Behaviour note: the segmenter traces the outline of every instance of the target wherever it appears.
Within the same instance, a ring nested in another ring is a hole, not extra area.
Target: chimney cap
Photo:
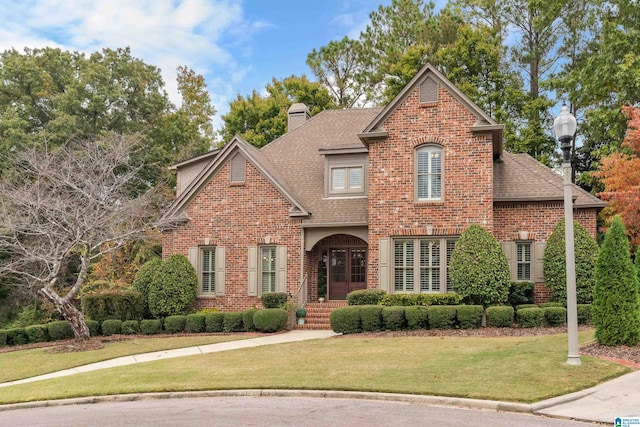
[[[307,106],[303,103],[295,103],[288,109],[288,113],[294,113],[307,112],[309,111]]]

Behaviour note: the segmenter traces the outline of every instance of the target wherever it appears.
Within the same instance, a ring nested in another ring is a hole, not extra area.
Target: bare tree
[[[11,169],[4,171],[0,188],[0,250],[5,255],[0,263],[0,274],[14,285],[34,287],[70,323],[77,340],[87,340],[90,334],[82,313],[73,303],[86,279],[90,263],[105,253],[116,250],[129,241],[143,238],[147,229],[157,226],[163,198],[159,187],[149,187],[140,181],[138,173],[142,165],[134,165],[132,153],[137,142],[134,137],[109,134],[93,140],[70,142],[62,147],[50,150],[46,146],[30,148],[10,155]]]

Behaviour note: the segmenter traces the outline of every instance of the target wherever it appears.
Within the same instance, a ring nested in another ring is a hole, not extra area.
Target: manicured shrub
[[[380,289],[365,289],[363,290],[359,290],[348,293],[346,297],[348,305],[375,305],[379,304],[383,296],[386,295],[386,292]]]
[[[32,343],[44,342],[48,341],[47,330],[46,325],[33,325],[25,327],[25,331],[28,337],[29,342]]]
[[[513,306],[525,304],[534,304],[534,296],[535,284],[530,282],[511,282],[509,290],[508,303]]]
[[[431,329],[451,329],[455,326],[456,316],[456,306],[427,306],[428,320],[428,327]]]
[[[139,292],[131,289],[120,287],[115,288],[102,289],[83,294],[81,298],[82,311],[88,318],[101,322],[108,319],[131,320],[138,320],[143,318],[145,305],[143,295]]]
[[[158,319],[145,319],[140,322],[140,332],[145,335],[158,334],[162,332],[162,322]]]
[[[346,334],[357,333],[362,332],[361,324],[360,307],[356,306],[339,307],[330,313],[330,324],[334,332]]]
[[[209,333],[216,332],[223,332],[224,317],[224,313],[220,312],[211,313],[205,314],[205,331]]]
[[[21,345],[29,343],[29,338],[24,328],[13,328],[9,329],[6,329],[5,332],[7,336],[7,344],[10,346]]]
[[[177,315],[187,314],[192,308],[197,295],[197,277],[194,269],[186,257],[180,254],[175,254],[170,256],[167,260],[163,262],[155,284],[149,288],[149,309],[151,314],[155,317],[163,317]]]
[[[382,314],[383,328],[386,330],[390,330],[392,331],[406,329],[405,308],[401,306],[391,306],[389,307],[383,307]]]
[[[164,319],[164,328],[167,333],[181,333],[185,331],[186,320],[186,316],[182,315],[174,315],[168,316]]]
[[[513,323],[514,317],[514,311],[513,307],[509,306],[494,306],[486,308],[486,315],[487,325],[493,327],[511,327]]]
[[[521,326],[525,328],[536,327],[542,326],[544,322],[544,317],[542,308],[537,307],[531,307],[527,308],[522,308],[517,311],[517,323]]]
[[[103,321],[101,325],[101,329],[104,336],[109,336],[122,333],[122,321],[118,319],[108,319]]]
[[[256,312],[259,311],[257,308],[251,308],[244,311],[243,311],[242,315],[242,319],[245,330],[245,331],[249,332],[256,331],[255,324],[254,326],[253,318]]]
[[[7,335],[5,331],[6,330],[0,330],[0,347],[6,346],[7,344]]]
[[[470,225],[462,234],[456,244],[450,260],[449,272],[452,286],[461,297],[464,303],[487,306],[495,304],[501,304],[507,302],[510,284],[510,275],[508,262],[500,245],[493,235],[479,225]]]
[[[422,329],[428,329],[428,308],[424,306],[417,305],[415,306],[407,306],[405,309],[405,316],[407,324],[407,328],[411,330]]]
[[[591,304],[578,304],[577,307],[577,319],[579,324],[583,324],[586,325],[591,324]]]
[[[594,268],[598,254],[598,245],[585,228],[578,222],[574,220],[574,245],[577,303],[591,303],[593,298],[593,289],[595,282],[595,272]],[[551,301],[559,302],[566,305],[566,268],[565,245],[565,223],[563,218],[554,228],[547,241],[543,259],[543,267],[545,284],[551,291]]]
[[[547,303],[543,303],[539,304],[539,307],[545,309],[543,308],[554,307],[564,307],[564,305],[562,303],[558,302],[545,302]]]
[[[223,322],[223,332],[244,332],[244,327],[242,319],[242,312],[225,312]],[[255,320],[254,323],[255,326]]]
[[[85,320],[85,322],[90,332],[90,337],[100,336],[101,333],[100,328],[100,322],[99,322],[95,320],[87,319],[89,320]]]
[[[253,317],[253,321],[255,328],[259,331],[268,333],[283,330],[286,328],[288,318],[288,314],[286,310],[278,308],[271,308],[269,309],[258,310]]]
[[[205,316],[200,314],[190,314],[186,316],[185,328],[185,332],[190,333],[199,333],[204,332],[205,328]]]
[[[560,326],[566,324],[567,318],[567,309],[563,307],[555,307],[550,307],[542,308],[545,323],[550,326]]]
[[[380,303],[385,306],[408,306],[421,305],[425,306],[434,305],[456,305],[460,304],[461,300],[460,296],[456,293],[434,294],[428,294],[387,294],[382,296]]]
[[[481,326],[483,314],[483,307],[479,305],[458,305],[456,308],[456,317],[457,323],[460,329],[475,329]]]
[[[278,292],[276,293],[263,293],[261,297],[261,302],[264,308],[284,308],[287,302],[287,294],[283,292]]]
[[[74,333],[68,321],[55,321],[47,324],[47,328],[48,334],[52,341],[62,340],[69,339],[74,337]]]
[[[132,285],[133,289],[139,292],[143,295],[143,309],[144,317],[150,317],[151,315],[148,302],[149,300],[149,291],[158,281],[159,274],[162,267],[162,260],[159,258],[153,258],[141,266],[135,274]]]
[[[382,313],[383,307],[379,305],[359,305],[360,311],[361,326],[363,332],[373,332],[382,330]]]
[[[541,308],[536,304],[520,304],[515,307],[516,311],[516,312],[522,309],[531,308]]]
[[[605,345],[620,345],[635,346],[640,340],[640,301],[638,279],[637,274],[630,258],[629,245],[624,225],[620,217],[616,216],[606,234],[595,266],[595,285],[593,293],[592,320],[595,327],[595,336],[598,343]]]
[[[121,328],[122,332],[120,332],[124,335],[132,335],[139,334],[140,332],[140,322],[137,320],[127,320],[122,322]]]

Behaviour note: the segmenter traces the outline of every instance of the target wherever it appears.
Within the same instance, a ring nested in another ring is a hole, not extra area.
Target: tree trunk
[[[57,312],[62,315],[65,320],[69,321],[70,325],[72,329],[76,340],[79,341],[84,341],[90,339],[90,333],[83,316],[82,312],[76,308],[73,304],[65,299],[61,298],[53,292],[46,288],[42,288],[41,291],[45,298],[53,304]]]

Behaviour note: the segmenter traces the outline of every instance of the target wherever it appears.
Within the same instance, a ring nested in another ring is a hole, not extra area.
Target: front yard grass
[[[3,388],[0,394],[0,403],[5,403],[127,393],[229,389],[311,389],[367,391],[434,395],[521,402],[533,402],[587,388],[627,372],[629,368],[583,355],[580,367],[566,365],[567,335],[562,335],[492,338],[420,337],[384,338],[354,337],[318,340],[260,347],[167,360],[86,373],[63,378]],[[581,343],[593,341],[593,331],[580,332]]]

